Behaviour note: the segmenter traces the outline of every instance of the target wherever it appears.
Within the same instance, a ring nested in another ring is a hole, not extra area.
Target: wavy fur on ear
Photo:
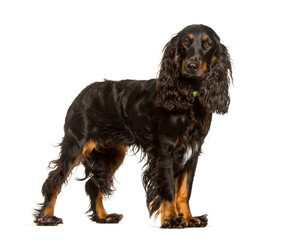
[[[219,43],[219,47],[216,52],[210,64],[210,70],[205,74],[199,94],[199,100],[201,104],[207,108],[210,112],[214,112],[218,114],[224,114],[228,112],[230,102],[230,98],[228,90],[229,89],[230,79],[232,79],[232,69],[230,60],[230,56],[226,47]]]
[[[181,76],[181,60],[179,46],[179,36],[177,35],[171,39],[171,41],[167,43],[164,49],[164,54],[160,66],[161,64],[159,75],[156,81],[156,85],[157,95],[155,102],[157,106],[162,107],[168,110],[183,110],[187,109],[192,106],[193,98],[193,91],[190,85],[187,81],[182,81]]]

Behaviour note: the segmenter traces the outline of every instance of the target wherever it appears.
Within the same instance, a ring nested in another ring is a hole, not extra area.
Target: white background
[[[87,238],[120,239],[126,236],[151,239],[161,238],[216,239],[282,239],[283,168],[282,147],[282,88],[283,84],[282,71],[283,41],[282,26],[282,6],[279,1],[189,1],[146,1],[59,1],[25,1],[1,0],[0,5],[0,107],[1,158],[0,187],[1,191],[0,206],[1,235],[5,235],[5,239],[24,237],[31,239]],[[192,212],[196,215],[208,213],[209,221],[208,227],[200,229],[168,230],[159,229],[159,221],[150,220],[145,205],[145,195],[141,181],[141,169],[144,163],[139,163],[139,157],[128,154],[123,165],[117,173],[116,192],[105,204],[107,212],[124,213],[124,218],[119,225],[99,225],[89,221],[85,213],[89,203],[84,191],[84,183],[75,181],[75,177],[83,176],[83,169],[79,166],[59,196],[55,211],[56,216],[63,218],[65,224],[58,227],[36,227],[33,223],[32,212],[36,202],[42,202],[41,187],[48,174],[47,164],[58,156],[59,148],[53,147],[62,139],[65,114],[72,101],[86,85],[104,78],[117,80],[126,78],[147,79],[156,77],[164,46],[172,36],[186,26],[195,23],[207,24],[215,30],[229,50],[233,61],[234,84],[231,88],[231,105],[228,116],[214,116],[211,130],[202,149],[204,153],[199,160],[191,201]]]

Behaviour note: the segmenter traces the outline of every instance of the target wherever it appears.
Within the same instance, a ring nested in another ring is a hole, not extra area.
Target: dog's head
[[[161,63],[160,73],[157,79],[157,92],[156,105],[171,110],[185,110],[191,107],[194,100],[194,96],[193,91],[198,92],[197,97],[200,103],[210,111],[222,114],[227,113],[230,101],[228,90],[230,79],[232,76],[230,57],[226,47],[220,43],[220,39],[216,33],[209,27],[202,25],[190,25],[182,30],[167,43],[164,49],[164,54]]]

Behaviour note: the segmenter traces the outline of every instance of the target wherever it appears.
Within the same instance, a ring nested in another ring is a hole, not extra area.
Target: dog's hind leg
[[[124,159],[127,148],[126,146],[117,146],[112,147],[108,148],[100,148],[99,151],[93,150],[89,157],[83,164],[85,165],[86,169],[86,173],[90,178],[87,182],[85,186],[86,193],[90,198],[90,208],[88,212],[91,212],[90,219],[99,223],[118,223],[122,219],[123,215],[114,213],[110,214],[107,213],[103,205],[103,197],[111,195],[112,191],[114,173],[119,167],[122,163]]]
[[[63,223],[62,219],[54,216],[54,210],[58,194],[60,193],[62,185],[67,179],[74,167],[76,166],[83,160],[86,153],[91,152],[94,147],[95,147],[95,143],[91,140],[86,143],[81,149],[75,141],[71,141],[71,138],[65,136],[61,144],[61,153],[59,159],[49,163],[54,165],[54,170],[50,172],[47,178],[42,187],[42,193],[44,197],[44,202],[41,206],[40,209],[36,209],[34,215],[35,219],[35,223],[40,226],[55,226],[59,224]]]

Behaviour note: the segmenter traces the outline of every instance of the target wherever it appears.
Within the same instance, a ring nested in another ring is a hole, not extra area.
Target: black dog
[[[232,72],[229,54],[225,46],[220,43],[220,39],[212,29],[203,25],[191,25],[179,32],[165,47],[158,78],[146,81],[125,80],[119,81],[107,81],[94,83],[85,88],[74,101],[68,110],[64,127],[65,135],[61,144],[60,159],[51,162],[54,168],[43,185],[42,191],[45,201],[34,215],[36,225],[56,225],[62,223],[62,219],[55,217],[54,212],[55,203],[62,186],[74,167],[81,163],[85,166],[85,172],[88,179],[85,186],[86,192],[90,198],[90,204],[91,220],[101,223],[117,223],[124,217],[119,214],[109,214],[105,211],[102,201],[103,197],[112,194],[113,175],[122,163],[128,146],[136,146],[145,153],[146,161],[143,180],[147,198],[147,206],[150,214],[161,214],[161,227],[166,228],[193,227],[203,227],[207,225],[207,216],[193,217],[190,210],[189,203],[194,175],[202,145],[210,127],[213,113],[223,114],[227,113],[230,102],[228,90]]]

